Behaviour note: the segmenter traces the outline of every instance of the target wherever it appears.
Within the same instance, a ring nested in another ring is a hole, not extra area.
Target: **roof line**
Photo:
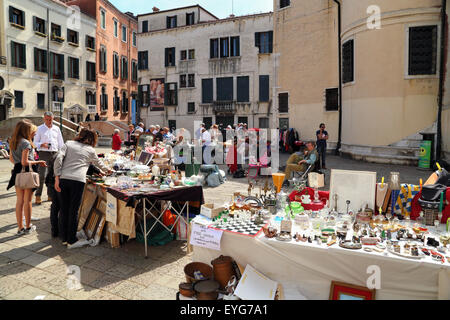
[[[220,19],[209,11],[204,8],[198,4],[196,5],[194,5],[182,7],[170,9],[159,11],[142,14],[138,14],[137,17],[151,15],[155,14],[164,13],[172,11],[184,9],[198,7],[200,8],[215,18],[219,20],[221,20]]]

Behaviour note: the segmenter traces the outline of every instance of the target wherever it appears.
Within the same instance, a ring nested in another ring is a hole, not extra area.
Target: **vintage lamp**
[[[319,188],[321,188],[325,186],[324,183],[324,177],[322,174],[316,173],[310,173],[308,176],[308,183],[310,187],[314,188],[314,198],[313,203],[319,204],[317,203],[322,203],[319,199],[318,187]]]

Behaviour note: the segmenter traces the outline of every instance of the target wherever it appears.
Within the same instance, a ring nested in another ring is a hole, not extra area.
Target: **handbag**
[[[15,182],[15,186],[21,189],[31,189],[38,188],[40,184],[39,178],[39,174],[33,171],[32,167],[33,166],[29,165],[29,172],[25,172],[25,167],[22,166],[22,169],[20,173],[16,174]]]

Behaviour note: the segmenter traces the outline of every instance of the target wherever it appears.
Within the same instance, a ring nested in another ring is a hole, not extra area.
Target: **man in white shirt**
[[[135,132],[138,133],[143,133],[144,131],[144,125],[142,122],[136,127]]]
[[[161,126],[157,125],[153,128],[155,128],[152,133],[155,135],[160,131],[160,127]]]
[[[202,147],[203,163],[210,164],[212,164],[211,159],[211,150],[210,146],[211,142],[211,136],[209,132],[209,131],[204,128],[202,128],[201,140],[202,142]],[[205,151],[206,149],[206,153]]]
[[[51,162],[55,155],[61,148],[65,144],[60,130],[57,126],[53,125],[53,121],[54,117],[52,112],[44,112],[44,124],[40,125],[37,130],[36,134],[34,138],[34,143],[37,149],[39,157],[39,160],[43,160],[47,162],[47,167],[53,167],[53,163],[52,165]],[[46,167],[39,167],[39,172],[40,184],[36,192],[36,204],[41,204],[41,197],[46,174]],[[48,201],[51,201],[51,198],[49,197]]]

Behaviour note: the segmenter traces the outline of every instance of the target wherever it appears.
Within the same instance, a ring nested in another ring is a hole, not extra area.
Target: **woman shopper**
[[[37,129],[38,128],[29,121],[25,119],[17,123],[11,140],[10,149],[10,160],[14,165],[12,172],[11,178],[8,185],[7,190],[14,186],[16,191],[16,216],[18,227],[17,235],[22,235],[30,232],[36,228],[31,225],[32,199],[33,192],[37,189],[22,189],[15,186],[16,175],[22,171],[24,167],[25,172],[29,172],[30,168],[35,172],[38,172],[38,166],[46,167],[47,166],[45,161],[35,161],[34,156],[34,146],[32,142]],[[25,229],[23,225],[23,219],[25,216]]]
[[[78,219],[78,213],[85,184],[87,171],[90,165],[93,164],[105,172],[109,170],[102,164],[97,156],[94,148],[96,145],[98,137],[95,131],[83,128],[77,137],[72,141],[68,141],[61,149],[58,154],[54,165],[55,183],[54,187],[57,192],[61,192],[62,207],[61,210],[61,229],[59,233],[62,238],[64,246],[67,243],[69,248],[78,241],[76,236]]]
[[[120,137],[120,131],[119,129],[115,129],[114,132],[112,139],[112,150],[116,152],[121,150],[122,142],[121,138]]]

